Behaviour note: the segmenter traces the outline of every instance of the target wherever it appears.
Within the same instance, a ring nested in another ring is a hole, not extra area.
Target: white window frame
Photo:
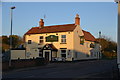
[[[66,43],[66,37],[66,35],[62,35],[61,36],[61,43]],[[63,36],[64,36],[65,36],[64,38]]]
[[[44,36],[40,36],[39,38],[39,43],[41,44],[45,43],[44,42]],[[42,40],[40,37],[43,37]],[[40,41],[43,41],[42,43]]]
[[[68,51],[65,49],[61,49],[60,51],[61,55],[62,58],[62,54],[65,54],[66,56],[65,58],[67,58],[67,54],[66,55],[67,52]],[[66,52],[64,53],[62,53],[62,50],[65,50]]]
[[[32,44],[32,40],[28,40],[28,44]],[[30,41],[30,42],[29,43],[29,41]]]
[[[78,56],[78,52],[75,52],[75,58],[79,57]]]

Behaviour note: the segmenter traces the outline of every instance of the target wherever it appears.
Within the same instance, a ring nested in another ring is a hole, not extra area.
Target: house
[[[54,25],[50,26],[44,26],[44,22],[42,18],[39,22],[39,26],[37,27],[33,27],[28,31],[24,34],[24,38],[26,50],[26,59],[39,57],[43,57],[47,60],[49,61],[53,61],[57,59],[62,60],[71,61],[75,60],[90,59],[99,59],[101,57],[100,46],[96,41],[95,37],[89,32],[86,31],[81,29],[80,23],[80,19],[78,13],[75,18],[75,23],[73,24]]]

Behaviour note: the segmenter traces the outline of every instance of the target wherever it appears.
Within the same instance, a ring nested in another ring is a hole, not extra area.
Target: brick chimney
[[[80,25],[80,19],[78,14],[76,14],[75,21],[75,25]]]
[[[42,28],[44,27],[44,23],[43,19],[40,19],[39,23],[39,27]]]

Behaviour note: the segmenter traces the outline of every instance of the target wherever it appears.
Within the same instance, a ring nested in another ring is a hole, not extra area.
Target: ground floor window
[[[86,57],[89,57],[89,54],[86,54]]]
[[[95,58],[97,53],[95,51],[94,56]]]
[[[39,52],[39,57],[43,57],[43,55],[41,49],[42,48],[38,48]]]
[[[66,57],[66,50],[61,50],[61,57],[67,58]]]
[[[39,57],[43,57],[42,52],[39,52]]]
[[[77,56],[78,52],[75,52],[75,58],[77,58]]]
[[[93,57],[93,52],[91,52],[91,57]]]
[[[66,58],[66,54],[61,54],[62,57]]]

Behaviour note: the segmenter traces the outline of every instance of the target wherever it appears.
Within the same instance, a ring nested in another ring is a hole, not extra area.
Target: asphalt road
[[[99,74],[107,73],[104,77],[103,75],[102,77],[107,78],[112,78],[112,74],[107,74],[110,73],[112,73],[113,69],[117,69],[115,68],[117,67],[116,60],[93,60],[91,61],[83,61],[68,63],[51,63],[45,66],[34,67],[30,68],[22,69],[14,70],[6,72],[3,72],[3,78],[85,78],[94,77],[92,78],[96,77],[95,78],[97,77],[98,78],[102,76]]]

